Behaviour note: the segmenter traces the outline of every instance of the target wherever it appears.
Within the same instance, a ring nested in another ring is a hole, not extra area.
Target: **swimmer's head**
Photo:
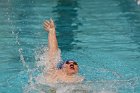
[[[71,75],[72,74],[76,74],[78,71],[78,66],[77,62],[76,62],[73,60],[67,60],[63,62],[59,65],[59,69],[61,69],[67,73],[67,74]]]

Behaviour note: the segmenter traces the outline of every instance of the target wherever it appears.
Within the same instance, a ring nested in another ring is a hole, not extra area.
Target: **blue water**
[[[41,48],[47,46],[47,34],[44,30],[42,25],[45,19],[53,18],[56,24],[57,36],[63,59],[74,59],[78,62],[80,70],[79,73],[85,77],[86,81],[94,82],[95,93],[113,93],[105,91],[114,90],[114,93],[140,93],[140,8],[134,0],[41,0],[0,0],[0,64],[0,93],[23,93],[26,85],[30,85],[31,77],[36,77],[37,73],[36,68],[37,70],[36,64],[37,60],[35,59],[36,55],[36,51],[41,51]]]

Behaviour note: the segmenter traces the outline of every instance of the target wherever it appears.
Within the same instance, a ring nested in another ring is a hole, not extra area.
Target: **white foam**
[[[40,50],[38,52],[37,50],[36,57],[37,62],[36,63],[37,67],[45,67],[43,69],[45,73],[46,71],[50,66],[52,63],[49,62],[48,49],[49,48],[45,47]],[[61,57],[61,53],[60,49],[59,49],[55,56],[53,64],[57,66],[57,62],[58,63],[62,60]]]
[[[140,5],[140,0],[137,0],[137,4]]]

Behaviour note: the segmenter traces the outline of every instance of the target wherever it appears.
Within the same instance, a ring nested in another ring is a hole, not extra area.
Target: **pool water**
[[[78,62],[80,70],[80,74],[84,76],[86,80],[85,84],[89,84],[89,87],[92,81],[93,88],[92,86],[93,92],[91,93],[140,93],[140,8],[134,0],[1,0],[0,3],[0,57],[0,93],[21,93],[26,92],[28,85],[28,90],[32,90],[30,93],[39,93],[32,91],[33,86],[34,78],[37,77],[40,72],[38,72],[36,64],[38,60],[36,59],[37,51],[42,51],[41,49],[47,46],[47,34],[43,28],[43,24],[44,20],[51,18],[50,17],[54,19],[56,26],[58,42],[59,42],[59,47],[61,50],[63,59],[74,59]]]

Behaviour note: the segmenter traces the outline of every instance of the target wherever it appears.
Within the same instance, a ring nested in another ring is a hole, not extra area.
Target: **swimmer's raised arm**
[[[58,44],[56,36],[55,25],[52,19],[48,20],[47,19],[44,23],[44,28],[48,33],[48,49],[50,61],[52,61],[54,58],[58,50]]]

